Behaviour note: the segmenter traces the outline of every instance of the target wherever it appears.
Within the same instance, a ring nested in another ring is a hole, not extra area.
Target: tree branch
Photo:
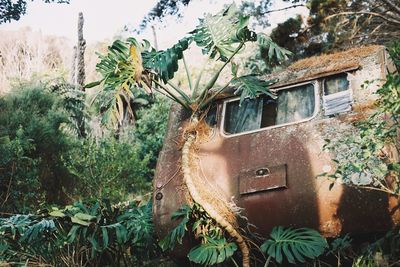
[[[307,5],[301,4],[297,4],[287,7],[273,10],[269,10],[265,12],[264,12],[260,15],[270,14],[268,13],[278,12],[294,8],[300,7],[304,7]]]
[[[388,9],[393,9],[391,10],[397,13],[400,14],[400,6],[399,6],[395,4],[390,0],[381,0],[390,8]]]
[[[378,17],[388,22],[395,24],[400,25],[400,20],[396,20],[391,18],[389,18],[381,14],[373,12],[365,11],[356,11],[352,12],[348,11],[349,12],[342,12],[328,16],[323,20],[328,20],[334,17],[348,15],[369,15],[373,16]]]

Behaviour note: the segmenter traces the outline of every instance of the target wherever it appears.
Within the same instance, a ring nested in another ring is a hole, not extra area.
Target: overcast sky
[[[32,2],[28,1],[28,5],[27,14],[23,16],[20,20],[0,25],[0,30],[15,30],[20,28],[29,26],[33,31],[40,30],[44,34],[63,36],[67,37],[72,40],[76,40],[77,30],[77,18],[80,11],[84,13],[85,22],[84,27],[84,35],[86,40],[90,43],[106,39],[110,39],[122,30],[125,25],[137,26],[143,18],[155,4],[158,0],[71,0],[71,4],[46,4],[38,0]],[[185,11],[183,20],[176,22],[174,18],[167,19],[163,26],[159,25],[157,31],[160,49],[173,43],[187,32],[194,28],[197,23],[197,18],[201,17],[205,12],[214,13],[220,10],[226,3],[232,3],[232,0],[198,0],[192,2]],[[270,19],[274,24],[281,22],[297,13],[301,13],[305,14],[305,8],[293,9],[283,12],[273,13]],[[152,40],[152,35],[150,31],[146,31],[141,37],[147,39]],[[277,0],[273,9],[280,8],[285,5],[281,0]],[[238,4],[241,0],[235,0]]]

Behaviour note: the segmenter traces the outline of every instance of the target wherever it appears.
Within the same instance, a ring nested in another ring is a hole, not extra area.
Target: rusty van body
[[[200,146],[199,157],[201,168],[209,184],[222,190],[221,194],[228,201],[233,200],[241,208],[251,224],[255,225],[258,233],[266,237],[274,226],[307,227],[317,229],[326,237],[333,237],[345,233],[362,234],[387,230],[400,221],[397,199],[381,192],[362,190],[337,183],[330,191],[328,178],[316,178],[321,173],[333,171],[335,167],[329,154],[323,150],[324,140],[339,134],[354,122],[364,117],[372,110],[375,97],[374,92],[383,81],[388,71],[392,70],[385,48],[381,46],[369,46],[329,55],[325,55],[298,61],[281,71],[269,75],[266,79],[277,78],[279,81],[271,87],[279,96],[277,101],[263,97],[245,102],[240,106],[237,96],[226,94],[217,101],[216,108],[210,119],[213,130],[211,137]],[[180,107],[174,106],[170,113],[168,132],[159,159],[154,181],[153,212],[156,231],[160,238],[164,237],[176,223],[171,220],[171,214],[185,203],[185,190],[182,185],[182,175],[180,171],[181,145],[180,134],[182,123],[189,117]],[[365,80],[377,81],[365,89],[361,89]]]

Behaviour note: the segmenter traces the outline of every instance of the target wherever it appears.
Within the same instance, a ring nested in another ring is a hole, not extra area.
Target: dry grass
[[[267,79],[278,79],[279,81],[270,88],[277,88],[286,85],[293,84],[329,75],[340,72],[358,69],[365,60],[367,58],[371,56],[375,56],[385,48],[383,46],[375,45],[370,46],[357,47],[349,50],[334,53],[311,57],[298,61],[292,64],[285,69],[275,72],[272,74],[265,77]]]
[[[295,71],[307,70],[310,71],[318,69],[321,73],[332,72],[353,67],[358,67],[360,63],[360,59],[368,56],[374,53],[383,47],[376,45],[371,46],[367,46],[355,48],[346,51],[312,57],[300,60],[289,66],[288,69]]]

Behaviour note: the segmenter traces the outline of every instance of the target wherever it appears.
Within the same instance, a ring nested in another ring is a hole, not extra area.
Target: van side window
[[[312,117],[315,111],[315,93],[314,86],[311,84],[304,85],[278,91],[278,97],[276,100],[264,95],[254,99],[245,99],[241,105],[239,105],[239,100],[229,101],[225,102],[224,127],[225,134],[233,134],[246,132],[261,129],[267,127],[291,123],[301,121]]]
[[[349,83],[346,72],[341,74],[332,76],[325,79],[323,83],[324,94],[323,97],[323,104],[324,114],[327,116],[339,113],[346,112],[351,110],[351,105],[353,101],[352,94],[351,90],[349,90]]]

